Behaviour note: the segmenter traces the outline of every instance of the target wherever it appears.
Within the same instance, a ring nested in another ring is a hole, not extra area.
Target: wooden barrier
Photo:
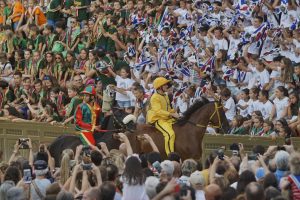
[[[19,138],[26,138],[30,137],[32,141],[33,145],[33,150],[37,151],[40,143],[50,143],[57,137],[63,134],[71,134],[75,132],[73,126],[66,127],[60,126],[53,126],[47,123],[26,122],[22,122],[0,121],[0,150],[3,151],[3,158],[1,159],[8,161],[9,158],[13,150],[14,145]],[[205,135],[203,142],[203,157],[202,161],[214,150],[222,146],[226,147],[225,155],[231,155],[230,148],[231,143],[243,143],[246,152],[250,152],[253,147],[258,144],[265,146],[266,148],[271,145],[284,145],[284,138],[277,138],[276,140],[266,137],[237,136],[229,135]],[[292,142],[295,147],[300,147],[300,138],[292,138]],[[28,150],[20,150],[21,155],[28,157]]]
[[[203,151],[202,162],[204,163],[205,160],[208,155],[213,151],[223,146],[225,146],[225,154],[229,156],[233,153],[230,150],[230,145],[234,143],[242,143],[244,147],[246,153],[247,153],[251,152],[253,147],[258,144],[264,146],[267,150],[268,146],[277,145],[283,145],[284,143],[284,139],[282,138],[278,138],[274,140],[268,137],[250,136],[245,136],[225,135],[208,135],[208,134],[204,136],[203,143]],[[298,141],[300,142],[299,138]]]
[[[31,138],[34,151],[37,151],[40,143],[51,143],[54,139],[63,134],[70,133],[68,134],[74,133],[74,127],[53,126],[48,123],[26,122],[18,122],[4,121],[0,121],[0,148],[3,152],[3,160],[8,161],[13,149],[16,142],[19,138]],[[20,154],[27,157],[28,155],[28,150],[20,150]]]

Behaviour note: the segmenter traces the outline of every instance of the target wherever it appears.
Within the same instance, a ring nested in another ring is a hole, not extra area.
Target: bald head
[[[221,188],[216,184],[211,184],[207,186],[207,188],[206,186],[204,190],[205,194],[205,199],[208,200],[215,200],[220,199],[220,198],[222,194]]]
[[[251,183],[247,185],[245,192],[246,200],[264,200],[264,190],[263,188],[259,183],[255,182],[251,182]]]

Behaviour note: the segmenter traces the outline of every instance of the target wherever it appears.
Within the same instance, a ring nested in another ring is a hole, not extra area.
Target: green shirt
[[[48,20],[52,20],[56,21],[60,19],[60,11],[56,11],[54,12],[50,11],[53,10],[57,9],[60,5],[61,7],[61,0],[50,0],[52,1],[48,4],[47,9],[47,11],[46,16]]]
[[[12,12],[12,8],[10,8],[6,6],[4,9],[4,14],[6,17],[10,16],[10,15]]]

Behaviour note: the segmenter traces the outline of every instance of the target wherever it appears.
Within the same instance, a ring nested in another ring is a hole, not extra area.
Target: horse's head
[[[226,117],[221,101],[217,101],[212,104],[213,108],[213,112],[210,118],[210,123],[211,121],[212,126],[219,129],[220,133],[225,134],[227,134],[230,128],[229,124]]]
[[[133,116],[133,115],[127,113],[122,109],[118,108],[114,108],[112,109],[113,113],[113,119],[114,127],[117,129],[124,129],[124,131],[128,130],[130,131],[134,130],[136,126],[134,117]]]

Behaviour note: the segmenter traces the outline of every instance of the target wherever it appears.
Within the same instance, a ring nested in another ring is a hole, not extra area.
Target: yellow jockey
[[[170,101],[167,94],[167,91],[169,87],[168,84],[170,81],[163,77],[159,77],[154,80],[153,85],[157,92],[153,94],[150,100],[150,105],[149,109],[147,113],[147,122],[155,125],[156,128],[163,134],[164,138],[165,145],[165,149],[167,156],[170,152],[174,152],[175,138],[175,134],[172,125],[175,121],[174,118],[179,118],[179,116],[175,111],[175,110],[171,108]]]

